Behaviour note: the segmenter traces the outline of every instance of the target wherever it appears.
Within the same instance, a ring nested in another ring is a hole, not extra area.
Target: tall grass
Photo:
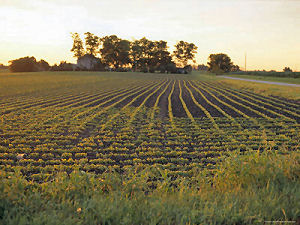
[[[236,72],[231,72],[232,74],[245,75],[263,76],[266,77],[285,77],[296,78],[300,78],[300,72],[286,72],[268,71],[240,71]]]
[[[62,173],[57,174],[53,180],[41,184],[26,180],[18,171],[11,173],[1,171],[0,196],[0,224],[12,224],[257,224],[266,221],[299,221],[300,215],[300,155],[296,152],[285,154],[270,151],[262,153],[254,151],[245,154],[233,153],[221,163],[215,171],[195,171],[195,175],[189,178],[183,178],[179,177],[175,180],[168,176],[167,172],[156,167],[151,167],[144,169],[135,168],[134,170],[122,175],[112,172],[107,173],[97,176],[79,171],[70,174]]]

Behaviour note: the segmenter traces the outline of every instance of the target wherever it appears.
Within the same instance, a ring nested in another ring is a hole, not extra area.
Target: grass
[[[286,77],[275,77],[267,76],[249,75],[240,75],[236,74],[232,75],[231,74],[227,75],[226,73],[226,76],[241,78],[248,79],[258,80],[267,81],[280,82],[294,84],[300,84],[300,78]]]
[[[284,98],[286,98],[298,101],[300,100],[300,87],[296,87],[284,86],[270,84],[258,83],[251,82],[247,81],[235,80],[223,79],[225,80],[221,80],[222,83],[232,88],[238,89],[247,90],[263,95],[268,96],[268,95],[277,96]],[[292,79],[294,78],[289,78]]]
[[[132,80],[157,80],[161,78],[161,75],[155,74],[152,76],[141,73],[100,72],[83,72],[85,71],[76,72],[70,71],[72,72],[41,72],[19,73],[2,73],[0,76],[0,87],[1,91],[0,96],[9,96],[22,95],[29,94],[37,92],[41,92],[45,93],[48,91],[62,90],[66,90],[67,88],[82,87],[86,88],[87,87],[95,89],[104,82],[116,83],[117,82],[124,82]],[[91,82],[92,79],[95,82]]]
[[[0,75],[3,73],[10,73],[9,69],[0,69]]]
[[[8,225],[13,224],[55,224],[59,223],[64,224],[257,224],[266,221],[299,221],[300,215],[300,157],[299,153],[282,154],[271,151],[260,153],[255,151],[243,154],[233,153],[210,175],[212,171],[195,171],[195,176],[188,178],[172,181],[166,172],[155,166],[140,171],[136,168],[127,174],[121,175],[113,172],[109,172],[99,177],[79,171],[68,174],[62,172],[56,175],[52,180],[41,184],[28,181],[17,171],[13,173],[1,172],[0,195],[0,223]]]
[[[20,95],[31,95],[37,93],[43,94],[57,90],[63,90],[75,88],[81,88],[98,89],[96,88],[105,84],[102,82],[113,83],[128,83],[128,81],[150,81],[154,80],[158,81],[161,79],[172,78],[176,77],[177,79],[188,80],[194,79],[207,80],[209,81],[217,79],[216,76],[207,75],[206,73],[200,73],[196,72],[192,74],[185,75],[179,74],[157,74],[133,72],[128,73],[120,72],[93,72],[81,71],[41,72],[29,72],[15,73],[7,72],[3,71],[0,75],[0,97],[6,97]]]
[[[207,73],[193,73],[188,75],[147,74],[141,73],[79,72],[42,72],[38,73],[0,74],[0,94],[3,113],[0,117],[0,168],[0,224],[192,224],[260,224],[266,221],[300,221],[300,174],[299,137],[299,123],[284,119],[244,118],[234,117],[235,123],[226,117],[213,118],[220,127],[220,131],[213,128],[213,123],[207,119],[195,117],[194,124],[187,118],[177,118],[175,113],[180,104],[190,107],[194,102],[188,102],[184,83],[189,83],[199,87],[205,94],[214,93],[215,99],[238,99],[219,86],[223,84],[237,89],[254,89],[255,92],[284,94],[283,90],[276,92],[266,85],[239,81],[229,81]],[[171,98],[170,92],[166,93],[165,100],[169,95],[169,113],[174,113],[171,118],[160,118],[158,109],[153,109],[156,116],[149,117],[151,110],[141,105],[150,93],[146,92],[134,108],[129,103],[144,92],[133,94],[147,87],[151,82],[157,85],[167,79],[170,84],[176,81],[177,92],[178,98]],[[243,103],[250,108],[260,108],[259,101],[274,105],[274,110],[281,110],[289,115],[298,115],[297,104],[264,100],[260,97],[251,103]],[[127,88],[126,95],[112,94],[113,97],[101,97],[103,93],[115,89]],[[129,100],[119,108],[107,108],[124,98]],[[19,153],[28,153],[24,159],[17,160]],[[110,99],[115,102],[110,105],[101,106]],[[262,153],[250,149],[271,149]],[[290,152],[275,152],[287,148]],[[228,152],[240,148],[242,152]],[[281,87],[291,92],[291,87]],[[102,133],[103,123],[107,128]],[[201,129],[194,129],[197,124]]]
[[[233,80],[224,79],[213,74],[195,71],[191,74],[186,75],[176,74],[172,75],[162,74],[136,73],[106,72],[43,72],[21,73],[10,73],[6,71],[2,71],[0,74],[0,87],[5,96],[20,94],[30,94],[40,88],[40,92],[45,92],[45,88],[49,90],[58,88],[58,84],[62,88],[72,87],[79,84],[81,86],[85,85],[90,85],[90,79],[83,79],[86,77],[93,78],[96,86],[97,81],[106,78],[112,81],[114,80],[118,82],[123,79],[126,80],[140,79],[145,80],[159,80],[170,76],[185,80],[217,81],[219,81],[232,87],[239,89],[246,89],[264,95],[273,95],[296,100],[300,100],[300,88],[296,87],[289,87],[257,83],[245,81]],[[264,79],[270,81],[274,81],[292,83],[300,83],[300,79],[290,78],[267,77],[255,76],[234,75],[235,77],[239,77],[256,79]],[[35,83],[34,90],[24,89],[24,86],[30,86],[31,83]]]
[[[225,79],[221,77],[211,73],[206,73],[194,71],[192,77],[195,79],[211,81],[218,81],[232,88],[252,91],[253,92],[267,96],[270,95],[277,96],[294,100],[299,101],[300,99],[300,87],[296,87],[284,86],[270,84],[250,82],[249,81],[235,80]],[[257,80],[270,81],[287,83],[296,84],[300,84],[300,78],[291,78],[262,76],[246,75],[226,75],[227,76]]]

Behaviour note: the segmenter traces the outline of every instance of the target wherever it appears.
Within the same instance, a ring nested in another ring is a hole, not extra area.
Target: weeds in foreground
[[[103,174],[99,176],[79,171],[75,171],[70,174],[64,173],[58,173],[53,180],[41,183],[26,180],[18,171],[11,173],[1,171],[0,196],[0,224],[154,224],[255,224],[267,221],[299,221],[300,213],[300,156],[298,152],[284,153],[279,153],[268,151],[261,153],[253,151],[242,154],[233,153],[221,163],[215,171],[204,170],[195,172],[194,176],[187,178],[179,177],[175,179],[169,176],[166,171],[154,166],[144,169],[137,168],[122,175],[112,172]]]

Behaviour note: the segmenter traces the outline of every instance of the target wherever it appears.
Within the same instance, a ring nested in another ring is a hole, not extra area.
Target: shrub
[[[59,65],[55,64],[51,67],[51,71],[73,71],[75,69],[75,65],[71,63],[67,63],[66,61],[61,61]]]
[[[36,61],[35,57],[27,57],[29,56],[25,57],[9,61],[10,65],[9,66],[9,70],[12,72],[29,72],[44,71],[48,71],[50,68],[49,63],[44,60],[43,59],[38,62],[39,61]]]
[[[0,69],[7,69],[7,65],[6,67],[5,65],[0,63]]]
[[[25,57],[9,61],[10,65],[9,66],[10,71],[13,72],[33,72],[38,71],[38,64],[35,58],[33,57],[27,57],[29,56]]]

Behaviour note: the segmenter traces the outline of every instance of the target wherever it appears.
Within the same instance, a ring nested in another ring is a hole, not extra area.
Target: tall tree
[[[151,64],[151,58],[153,57],[153,53],[154,43],[153,41],[146,39],[148,38],[143,37],[143,38],[139,40],[139,43],[141,48],[142,56],[139,61],[142,68],[141,69],[145,72],[149,72]]]
[[[164,73],[167,69],[167,65],[171,63],[172,59],[168,50],[167,42],[163,41],[153,41],[146,39],[148,38],[143,37],[142,39],[133,41],[131,44],[131,49],[130,54],[132,61],[132,66],[134,70],[140,69],[141,70],[145,72],[154,72],[155,70],[159,70]]]
[[[162,41],[155,41],[154,44],[152,51],[151,57],[151,61],[150,66],[151,64],[152,69],[156,70],[160,70],[161,72],[165,72],[167,68],[167,65],[171,63],[172,62],[172,58],[170,55],[170,51],[169,53],[167,43],[168,42],[160,40]]]
[[[231,70],[233,66],[233,62],[232,64],[230,57],[228,55],[221,53],[217,54],[211,54],[209,57],[209,61],[208,63],[209,67],[209,71],[216,72],[216,73],[223,72],[227,72],[231,71]]]
[[[9,66],[9,70],[12,72],[34,72],[39,70],[39,67],[37,62],[35,58],[36,57],[27,57],[29,56],[25,57],[9,61],[10,65]]]
[[[116,69],[117,69],[126,65],[130,63],[131,61],[129,56],[130,48],[130,42],[127,40],[123,40],[119,38],[115,35],[110,35],[112,36],[106,36],[102,38],[101,37],[102,47],[100,50],[100,53],[105,64],[112,66]]]
[[[96,56],[98,48],[100,43],[99,41],[99,37],[98,37],[95,35],[89,32],[85,32],[87,33],[84,33],[85,37],[85,43],[86,49],[86,53],[89,54]]]
[[[120,63],[117,65],[122,67],[128,65],[130,62],[131,64],[130,56],[129,51],[130,53],[130,42],[127,40],[121,40],[117,43],[118,45],[116,49],[117,51],[117,61]]]
[[[291,67],[286,67],[282,70],[285,72],[291,72],[293,71],[289,68]]]
[[[140,40],[134,40],[134,41],[130,43],[130,55],[132,67],[134,70],[135,71],[141,68],[141,61],[140,61],[143,56],[142,48],[140,42]]]
[[[6,69],[8,67],[4,65],[5,64],[0,63],[0,69]]]
[[[195,63],[194,57],[197,52],[197,48],[198,48],[195,44],[182,41],[179,41],[175,46],[176,49],[174,50],[173,55],[175,59],[176,63],[178,63],[179,66],[184,67],[188,65],[188,61],[191,60]]]
[[[44,71],[48,71],[50,68],[50,66],[48,62],[42,59],[38,62],[37,62],[39,66],[40,70]]]
[[[233,72],[239,72],[240,71],[240,67],[237,65],[232,65],[230,71]]]
[[[73,46],[71,50],[70,51],[74,53],[74,57],[78,58],[77,59],[85,54],[84,45],[83,47],[83,42],[78,33],[71,33],[72,35],[73,42]]]

